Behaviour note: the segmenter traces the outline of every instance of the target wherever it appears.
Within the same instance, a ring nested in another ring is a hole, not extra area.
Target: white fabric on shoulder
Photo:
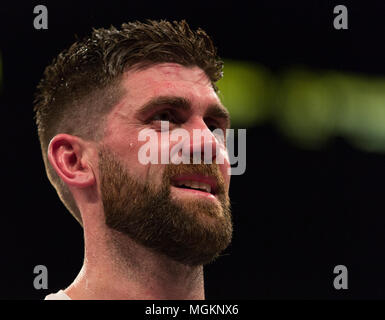
[[[59,290],[57,293],[50,294],[46,296],[44,300],[71,300],[71,299],[63,290]]]

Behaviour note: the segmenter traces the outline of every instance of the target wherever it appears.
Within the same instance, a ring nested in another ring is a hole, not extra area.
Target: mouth
[[[185,175],[181,176],[176,176],[171,179],[171,185],[179,191],[189,192],[190,194],[207,196],[210,197],[215,198],[217,189],[217,179],[211,176],[195,175]]]

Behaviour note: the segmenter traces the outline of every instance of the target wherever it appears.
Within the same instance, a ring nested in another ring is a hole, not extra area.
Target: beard
[[[166,165],[163,173],[161,185],[157,186],[150,182],[142,182],[130,175],[127,169],[112,152],[105,148],[101,148],[99,152],[99,166],[101,185],[101,193],[107,227],[124,234],[137,243],[154,251],[185,265],[192,266],[205,265],[215,260],[231,241],[233,230],[229,198],[218,164],[172,164]],[[207,199],[177,198],[171,196],[171,178],[183,174],[199,174],[216,178],[217,182],[216,196],[219,201],[211,201]]]

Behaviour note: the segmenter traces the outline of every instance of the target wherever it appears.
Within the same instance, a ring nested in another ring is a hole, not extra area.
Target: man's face
[[[131,71],[125,74],[122,84],[126,91],[124,98],[112,111],[107,118],[105,134],[99,152],[99,168],[101,192],[107,226],[125,234],[142,245],[184,264],[191,265],[205,264],[211,261],[231,242],[232,226],[228,193],[230,178],[228,173],[229,165],[227,157],[220,164],[216,163],[218,151],[225,152],[225,146],[209,131],[217,128],[225,130],[229,124],[226,111],[220,102],[208,78],[202,70],[196,67],[188,68],[177,64],[163,63],[138,71]],[[208,141],[204,139],[193,139],[193,129],[199,129],[209,134],[212,151],[212,164],[203,164],[204,154],[201,164],[142,164],[138,158],[139,150],[146,142],[138,141],[139,133],[153,129],[156,137],[155,145],[160,161],[162,150],[165,146],[161,138],[161,121],[168,121],[170,135],[176,129],[185,129],[189,134],[189,138],[171,142],[166,145],[169,152],[179,142],[190,152],[192,158],[194,153],[203,153]]]

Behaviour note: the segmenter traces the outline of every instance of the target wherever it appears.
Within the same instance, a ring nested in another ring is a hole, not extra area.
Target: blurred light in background
[[[318,148],[325,144],[331,138],[337,136],[344,137],[357,147],[366,151],[377,152],[385,152],[385,77],[373,77],[330,71],[305,70],[301,68],[288,70],[274,75],[264,68],[253,63],[225,60],[224,77],[218,84],[222,101],[229,110],[234,128],[247,128],[268,122],[274,124],[282,134],[301,146],[307,148]]]
[[[271,88],[269,73],[262,67],[251,63],[226,60],[224,66],[224,76],[217,84],[220,91],[219,95],[223,103],[228,109],[230,113],[233,127],[251,127],[266,120],[269,109],[269,101],[271,94],[269,91]]]

